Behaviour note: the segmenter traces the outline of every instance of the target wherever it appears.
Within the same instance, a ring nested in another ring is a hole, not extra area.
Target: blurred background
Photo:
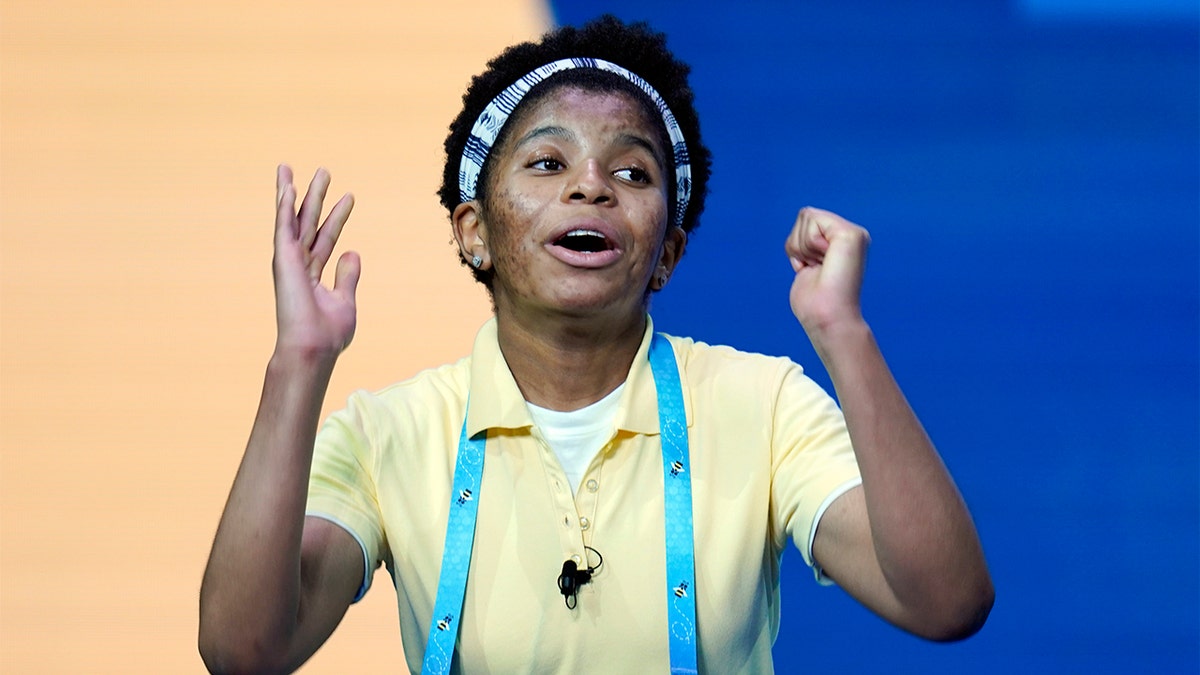
[[[327,412],[357,388],[376,388],[465,354],[490,307],[459,265],[436,196],[444,134],[468,79],[504,46],[606,12],[652,23],[688,63],[715,169],[708,208],[679,271],[652,309],[660,329],[793,358],[824,384],[828,381],[787,306],[790,271],[781,246],[797,210],[806,203],[831,209],[869,228],[874,242],[865,293],[866,312],[902,385],[938,445],[975,514],[999,593],[984,632],[960,645],[925,644],[880,622],[833,589],[818,588],[794,552],[785,561],[783,623],[775,651],[778,672],[1197,672],[1200,668],[1200,499],[1200,267],[1198,8],[1182,0],[817,1],[800,3],[445,1],[437,3],[122,2],[0,1],[0,673],[196,673],[197,592],[208,548],[251,423],[274,329],[269,265],[274,166],[288,161],[303,181],[320,165],[359,202],[343,242],[363,255],[359,330],[330,387]],[[393,596],[379,583],[301,673],[337,673],[404,668]]]

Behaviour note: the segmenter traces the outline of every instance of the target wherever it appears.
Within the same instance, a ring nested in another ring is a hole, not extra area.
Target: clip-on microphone
[[[563,564],[562,571],[557,580],[559,590],[564,597],[567,608],[573,610],[577,604],[578,588],[589,583],[596,572],[603,563],[603,557],[596,549],[585,546],[585,550],[595,552],[599,560],[596,566],[590,566],[583,570],[578,569],[578,565],[574,560],[568,559]]]

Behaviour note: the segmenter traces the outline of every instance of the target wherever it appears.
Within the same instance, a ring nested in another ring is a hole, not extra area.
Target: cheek
[[[631,205],[626,212],[630,222],[640,224],[640,228],[644,234],[644,243],[656,252],[662,245],[669,223],[668,205],[665,199],[650,198]]]
[[[528,236],[528,225],[536,211],[529,201],[506,191],[497,192],[490,200],[486,214],[489,230],[489,245],[498,274],[509,282],[517,282],[530,276],[529,265],[525,263],[529,258],[535,245]]]
[[[486,212],[486,219],[488,223],[491,247],[508,251],[518,250],[528,245],[526,234],[534,212],[532,204],[507,190],[496,193],[490,200]]]
[[[522,192],[505,189],[499,193],[496,200],[506,215],[506,224],[512,231],[521,231],[526,229],[538,210],[544,206],[544,199]]]
[[[638,208],[642,210],[644,219],[654,223],[657,229],[664,231],[669,219],[670,199],[665,187],[658,191],[640,193],[640,198],[638,202]]]

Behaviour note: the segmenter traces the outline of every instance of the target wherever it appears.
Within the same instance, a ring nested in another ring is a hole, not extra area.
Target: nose
[[[615,194],[609,181],[609,177],[602,169],[598,160],[590,159],[583,164],[577,167],[577,171],[572,174],[564,187],[563,201],[570,202],[579,202],[591,204],[608,204],[615,201]]]

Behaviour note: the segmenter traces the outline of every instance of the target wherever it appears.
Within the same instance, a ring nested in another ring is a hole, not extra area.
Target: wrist
[[[874,337],[871,329],[863,317],[859,316],[834,322],[824,323],[817,326],[805,326],[806,333],[810,341],[827,368],[834,365],[842,354],[851,355],[860,353],[863,347],[874,345]]]
[[[331,374],[340,352],[300,345],[277,343],[268,363],[268,371],[279,374],[297,374],[302,373],[327,377]]]

